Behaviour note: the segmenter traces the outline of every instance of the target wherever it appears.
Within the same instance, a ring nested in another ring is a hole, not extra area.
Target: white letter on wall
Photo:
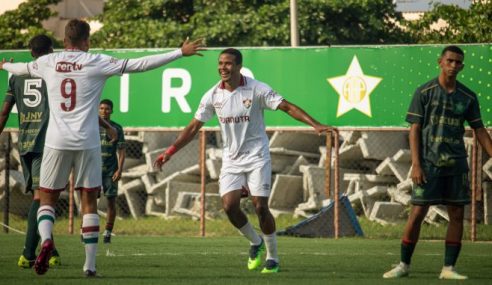
[[[191,109],[188,103],[184,97],[188,94],[191,89],[191,77],[190,73],[186,70],[181,68],[169,68],[164,70],[162,77],[162,113],[169,113],[171,109],[171,97],[175,98],[182,112],[187,113],[191,113]],[[178,87],[172,87],[171,84],[173,78],[178,78],[182,80],[182,85]]]
[[[121,76],[120,83],[120,112],[124,113],[128,112],[129,108],[129,74],[124,74]]]

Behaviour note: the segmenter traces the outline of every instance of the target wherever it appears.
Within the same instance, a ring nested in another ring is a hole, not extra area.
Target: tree
[[[0,18],[0,46],[4,49],[25,49],[28,45],[30,39],[34,36],[40,34],[45,34],[49,35],[53,38],[52,34],[43,28],[41,22],[56,14],[50,10],[48,6],[59,2],[62,0],[30,0],[23,3],[15,10],[5,12]],[[59,43],[55,41],[55,46],[59,46]]]
[[[94,46],[108,48],[128,47],[132,48],[177,46],[187,35],[194,38],[205,37],[208,46],[290,46],[290,25],[289,0],[231,0],[227,1],[205,0],[122,0],[108,0],[105,6],[104,13],[97,18],[103,23],[103,28],[94,34],[92,42]],[[299,16],[300,41],[302,45],[359,44],[408,43],[411,38],[396,24],[401,18],[401,14],[395,11],[395,5],[392,0],[311,0],[298,2]]]
[[[479,0],[472,3],[469,9],[463,9],[453,5],[448,5],[436,4],[430,12],[424,14],[422,18],[416,21],[403,23],[407,26],[412,37],[416,39],[419,43],[442,43],[446,42],[465,43],[481,43],[492,42],[492,1],[488,0]],[[436,30],[432,28],[441,19],[447,24]]]

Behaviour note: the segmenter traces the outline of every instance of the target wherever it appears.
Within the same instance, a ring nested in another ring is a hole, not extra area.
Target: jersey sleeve
[[[215,112],[212,101],[212,95],[214,91],[213,90],[215,89],[212,89],[203,96],[201,100],[198,108],[195,114],[195,119],[196,119],[202,122],[206,122],[212,118],[214,116]]]
[[[279,104],[284,100],[282,96],[280,95],[269,86],[265,84],[263,84],[258,86],[257,91],[257,95],[259,96],[261,108],[264,109],[275,110],[277,109]]]
[[[471,128],[475,129],[484,127],[481,117],[480,109],[478,99],[476,98],[472,100],[465,114],[465,118],[470,126]]]
[[[424,113],[423,95],[420,91],[419,88],[414,94],[410,105],[406,116],[406,121],[411,124],[422,124],[423,122],[425,111]]]
[[[128,59],[119,59],[106,55],[101,54],[100,53],[99,58],[100,56],[98,66],[101,73],[106,76],[121,75],[123,74],[126,66],[128,62]]]
[[[4,63],[2,68],[10,73],[11,73],[14,75],[20,76],[21,75],[30,75],[29,65],[31,64],[31,65],[35,62],[25,63],[13,63],[7,62],[5,63]]]

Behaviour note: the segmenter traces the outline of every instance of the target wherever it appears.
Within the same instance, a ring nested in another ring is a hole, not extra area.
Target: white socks
[[[99,232],[99,216],[96,214],[83,214],[82,232],[83,238],[85,245],[86,258],[85,263],[83,269],[84,271],[88,270],[92,271],[96,271],[96,257],[97,247]]]
[[[261,243],[261,239],[257,232],[253,229],[252,225],[248,222],[244,225],[244,226],[237,230],[244,236],[249,240],[251,245],[258,245]]]
[[[277,246],[276,233],[273,233],[269,235],[264,234],[263,237],[265,242],[266,248],[266,260],[274,260],[279,263],[279,259],[277,253]]]
[[[38,229],[41,239],[41,244],[48,239],[51,239],[52,235],[52,229],[54,224],[55,218],[55,209],[52,207],[48,205],[42,205],[44,206],[39,207],[37,214]]]

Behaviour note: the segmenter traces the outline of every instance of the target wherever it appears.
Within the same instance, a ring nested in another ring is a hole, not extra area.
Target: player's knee
[[[223,208],[225,212],[228,216],[234,215],[236,213],[240,211],[240,207],[238,203],[224,203],[223,206]]]
[[[270,212],[267,204],[259,203],[258,202],[255,206],[255,211],[258,216],[263,217],[264,217],[270,214]]]

